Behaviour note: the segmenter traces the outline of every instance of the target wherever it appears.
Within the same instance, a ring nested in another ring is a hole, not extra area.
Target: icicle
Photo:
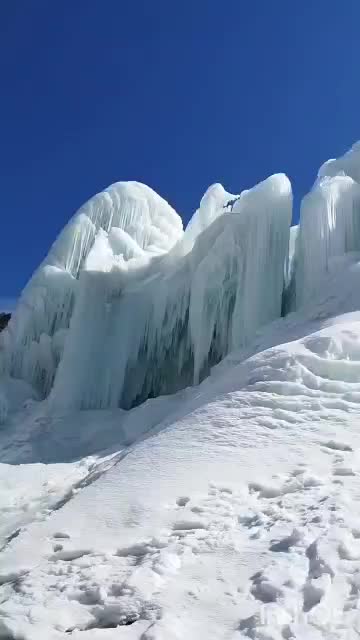
[[[147,251],[150,255],[161,254],[170,249],[182,235],[182,223],[180,218],[170,206],[150,188],[137,182],[120,183],[113,185],[87,202],[68,223],[51,248],[48,255],[33,276],[24,290],[6,331],[2,332],[0,338],[0,371],[28,381],[44,396],[49,393],[59,360],[55,353],[53,357],[39,358],[45,351],[40,345],[47,335],[51,342],[57,332],[68,329],[78,291],[78,280],[97,237],[98,250],[100,254],[101,233],[107,234],[102,246],[106,248],[108,231],[110,246],[106,258],[112,262],[115,255],[119,263],[123,258],[119,254],[123,254],[125,259],[142,255]],[[97,256],[97,267],[101,268],[103,255]],[[56,351],[57,345],[48,349]]]
[[[123,250],[124,234],[118,234],[115,243],[112,234],[99,233],[89,254],[79,283],[80,291],[63,358],[60,365],[51,399],[53,407],[81,408],[113,406],[128,408],[152,396],[172,392],[199,380],[232,348],[245,344],[259,327],[280,316],[282,289],[291,215],[291,190],[287,177],[281,175],[272,177],[239,197],[233,197],[217,185],[211,188],[203,199],[190,234],[163,256],[145,257],[128,242],[121,256],[112,255],[114,250]],[[236,203],[231,208],[223,205],[232,199]],[[73,374],[76,378],[76,385],[71,382]],[[209,227],[202,227],[207,219]]]
[[[297,250],[296,265],[296,304],[297,308],[310,302],[319,290],[321,283],[329,270],[332,259],[350,252],[360,250],[360,186],[350,176],[338,175],[334,177],[320,178],[310,193],[306,195],[301,204],[300,223]]]
[[[232,349],[244,345],[262,325],[280,316],[285,262],[287,253],[292,201],[290,183],[284,175],[276,175],[238,196],[228,193],[218,183],[209,188],[185,234],[180,219],[170,206],[149,188],[137,183],[118,183],[89,201],[69,223],[28,285],[4,340],[9,372],[31,382],[44,395],[50,394],[49,405],[53,411],[113,407],[129,408],[149,397],[172,392],[202,379],[216,363]]]

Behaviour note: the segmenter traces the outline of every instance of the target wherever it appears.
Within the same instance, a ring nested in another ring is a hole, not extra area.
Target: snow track
[[[36,638],[122,638],[153,640],[206,637],[212,639],[305,640],[357,638],[360,630],[360,515],[357,501],[360,494],[359,422],[360,410],[359,320],[352,315],[310,336],[258,354],[236,367],[221,367],[222,372],[188,394],[184,407],[177,409],[177,419],[168,417],[108,469],[42,522],[31,524],[8,544],[1,557],[0,638],[32,640]]]
[[[33,594],[37,594],[37,616],[29,621],[10,625],[21,632],[34,625],[39,637],[56,638],[68,633],[75,637],[92,637],[90,630],[116,628],[120,638],[120,627],[133,625],[132,638],[169,638],[196,637],[204,628],[211,627],[208,638],[281,638],[326,637],[349,638],[348,630],[359,625],[358,609],[360,582],[360,529],[354,525],[350,530],[344,527],[353,521],[351,501],[346,508],[339,508],[339,489],[336,485],[330,492],[324,484],[300,466],[272,487],[251,484],[248,491],[237,492],[228,487],[210,486],[207,494],[190,497],[184,507],[173,506],[173,527],[167,534],[120,548],[113,552],[71,547],[71,537],[59,531],[54,537],[54,553],[39,567],[27,573],[2,577],[4,594],[11,598],[11,605],[4,608],[7,616],[20,621],[25,611],[30,611]],[[173,606],[181,600],[181,613]],[[26,638],[36,637],[29,630]]]

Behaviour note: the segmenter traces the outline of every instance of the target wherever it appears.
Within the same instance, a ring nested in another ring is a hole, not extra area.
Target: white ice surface
[[[331,177],[344,174],[349,176],[358,183],[360,183],[360,141],[358,141],[350,149],[337,159],[332,159],[325,162],[319,169],[318,176],[320,179],[327,176]]]
[[[296,275],[296,304],[298,308],[304,305],[313,303],[329,270],[333,259],[352,252],[360,252],[360,185],[348,176],[342,175],[334,177],[321,179],[307,196],[303,199],[301,207],[299,231],[297,236]]]
[[[152,397],[176,391],[203,379],[214,365],[230,352],[249,343],[258,329],[291,310],[313,305],[335,262],[360,251],[360,143],[356,143],[352,149],[336,160],[329,161],[321,167],[315,185],[302,201],[300,223],[289,235],[292,206],[291,185],[284,174],[276,174],[237,196],[226,192],[219,183],[209,187],[184,233],[180,218],[167,202],[148,187],[137,182],[116,183],[90,200],[71,219],[26,287],[7,329],[0,335],[0,374],[10,375],[30,383],[42,397],[50,396],[49,410],[52,414],[81,409],[130,408]],[[1,398],[0,420],[5,420],[6,400]]]
[[[247,343],[258,328],[280,316],[285,262],[288,248],[292,203],[291,186],[285,175],[279,173],[235,197],[216,184],[209,188],[187,229],[183,234],[181,220],[168,204],[150,189],[138,183],[117,183],[91,200],[77,213],[60,235],[46,259],[27,286],[8,328],[0,337],[0,370],[31,383],[44,398],[50,394],[49,410],[56,413],[80,409],[129,408],[148,398],[177,391],[204,378],[211,367],[230,351]]]
[[[182,235],[182,221],[170,205],[150,188],[138,182],[118,182],[92,198],[74,215],[51,247],[49,253],[24,289],[7,329],[0,335],[0,370],[27,381],[37,388],[45,397],[52,387],[57,367],[62,355],[66,337],[79,289],[79,279],[88,259],[89,269],[96,268],[100,263],[102,272],[109,267],[105,259],[111,254],[112,264],[136,257],[159,255],[169,250]],[[95,244],[98,248],[97,257],[89,255]],[[101,242],[106,236],[107,242]]]
[[[288,294],[288,303],[294,308],[313,304],[316,299],[331,268],[332,261],[349,253],[360,251],[360,141],[341,157],[325,162],[319,170],[317,179],[312,189],[302,200],[293,264],[295,268],[292,285]]]

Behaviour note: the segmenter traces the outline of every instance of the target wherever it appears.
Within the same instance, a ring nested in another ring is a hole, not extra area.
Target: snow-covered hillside
[[[5,640],[100,639],[172,640],[205,638],[211,640],[352,640],[360,636],[360,199],[360,148],[357,144],[344,157],[324,164],[312,190],[303,200],[299,227],[290,232],[291,190],[286,176],[275,176],[236,197],[216,185],[210,188],[184,234],[177,214],[158,196],[144,185],[119,183],[89,202],[68,225],[29,284],[2,339],[0,397],[0,636]]]

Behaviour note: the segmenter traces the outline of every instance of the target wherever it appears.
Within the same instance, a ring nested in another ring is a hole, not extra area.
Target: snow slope
[[[335,298],[329,302],[329,290],[310,315],[292,314],[258,335],[257,342],[247,348],[257,350],[277,341],[280,330],[283,338],[291,341],[260,351],[244,361],[245,351],[233,353],[199,387],[150,401],[131,412],[85,412],[89,429],[99,420],[104,427],[105,444],[111,446],[102,453],[77,461],[42,465],[36,460],[46,459],[46,444],[51,448],[64,426],[49,419],[37,439],[28,425],[28,445],[14,442],[4,449],[4,460],[18,450],[18,460],[27,459],[28,464],[10,468],[17,478],[11,479],[4,464],[3,477],[37,515],[30,525],[27,513],[19,520],[19,501],[8,511],[21,529],[16,537],[10,537],[0,556],[2,601],[0,606],[0,638],[357,638],[360,621],[358,612],[360,586],[360,312],[329,317],[343,303]],[[344,266],[342,281],[348,283],[342,292],[349,305],[355,305],[354,283],[359,280],[358,263]],[[126,429],[121,426],[131,415],[138,437],[133,445],[126,442]],[[30,482],[30,489],[21,490],[38,466],[47,468],[40,486]],[[51,503],[48,482],[59,502]],[[106,441],[107,425],[114,441]],[[101,437],[98,430],[95,445],[100,448]],[[35,444],[43,439],[43,452]]]
[[[287,310],[298,308],[281,319],[279,311],[255,327],[246,340],[232,343],[228,354],[199,385],[186,387],[170,395],[153,398],[128,411],[115,407],[77,412],[78,402],[56,403],[56,385],[66,361],[64,354],[49,398],[44,401],[22,380],[3,378],[4,415],[0,438],[0,640],[55,640],[68,637],[83,640],[196,640],[202,637],[212,640],[352,640],[360,636],[360,301],[360,256],[357,244],[357,185],[341,179],[349,161],[348,154],[327,172],[323,167],[313,189],[314,209],[303,206],[299,229],[290,235],[291,254],[284,259]],[[157,289],[161,288],[158,265],[174,256],[175,269],[195,262],[194,279],[204,259],[212,290],[206,298],[225,293],[210,259],[226,258],[225,249],[234,234],[236,212],[217,215],[229,197],[217,185],[206,194],[203,214],[195,216],[189,230],[168,254],[151,256]],[[254,224],[238,244],[257,278],[261,297],[252,296],[249,322],[259,300],[271,305],[253,253],[269,241],[270,253],[277,247],[268,238],[280,238],[278,226],[262,235],[261,216],[246,205],[242,234],[254,217]],[[112,277],[106,269],[111,232],[101,230],[86,259],[99,259],[86,285],[81,274],[77,285],[89,301],[90,283],[100,282],[95,295],[101,297]],[[202,355],[211,315],[203,315],[195,343]],[[310,294],[303,286],[317,245],[316,280]],[[70,327],[86,327],[85,306],[77,300]],[[243,304],[252,291],[244,275],[238,292]],[[251,191],[230,203],[231,208],[241,207],[255,196]],[[144,293],[142,278],[134,280]],[[87,307],[90,320],[97,309]]]

